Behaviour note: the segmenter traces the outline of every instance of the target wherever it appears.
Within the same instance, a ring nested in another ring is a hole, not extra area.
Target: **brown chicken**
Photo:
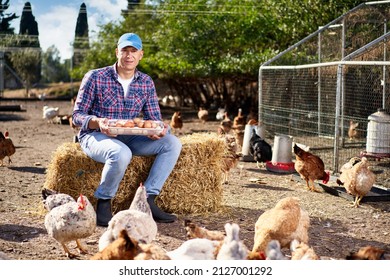
[[[360,123],[355,122],[351,120],[350,121],[350,125],[348,131],[348,135],[350,140],[352,140],[358,138],[358,133],[357,128],[359,124]]]
[[[180,111],[175,111],[177,112],[174,112],[171,118],[170,125],[174,130],[181,130],[183,127],[183,122],[182,118],[181,113]]]
[[[294,144],[294,152],[296,156],[296,160],[294,164],[295,170],[300,174],[301,178],[305,180],[309,190],[319,192],[314,185],[314,180],[322,180],[325,185],[329,180],[330,176],[329,172],[326,172],[324,168],[324,164],[321,158],[309,152],[302,150],[298,145]]]
[[[231,119],[229,117],[227,113],[228,112],[224,112],[224,118],[221,122],[219,127],[218,128],[218,133],[219,135],[224,134],[226,134],[230,132],[232,128],[233,123]]]
[[[137,241],[129,237],[127,232],[124,228],[119,234],[118,238],[102,250],[90,258],[90,260],[133,260],[134,258],[141,251],[137,247]]]
[[[184,225],[185,225],[186,235],[188,239],[201,238],[205,238],[211,240],[215,240],[220,241],[224,240],[225,236],[225,233],[221,231],[213,230],[209,230],[203,227],[201,227],[193,222],[189,220],[185,220]]]
[[[224,138],[225,144],[225,151],[222,160],[223,181],[224,185],[229,183],[229,178],[230,170],[236,167],[239,161],[242,154],[241,152],[238,152],[239,147],[235,136],[228,134],[223,134],[223,133],[219,136]]]
[[[206,123],[208,120],[209,115],[207,110],[202,107],[200,107],[198,112],[198,116],[199,120],[203,123]]]
[[[371,246],[365,246],[367,247],[360,248],[358,252],[351,252],[346,258],[346,260],[388,260],[390,259],[390,255],[385,253],[385,250]]]
[[[246,121],[244,115],[242,114],[242,110],[243,109],[239,108],[238,113],[238,115],[234,117],[233,122],[232,128],[234,136],[235,136],[236,140],[237,143],[240,148],[243,146],[243,141],[245,130]]]
[[[265,252],[269,243],[272,240],[277,240],[280,244],[280,248],[290,248],[290,243],[295,239],[301,242],[308,243],[309,236],[308,235],[308,230],[310,223],[309,213],[300,207],[299,199],[295,197],[287,197],[282,199],[276,204],[274,208],[268,210],[261,214],[255,225],[255,230],[254,243],[252,252]]]
[[[111,243],[100,252],[91,257],[90,260],[169,260],[169,257],[166,255],[164,250],[158,246],[153,244],[146,244],[140,243],[136,240],[130,237],[125,229],[120,231],[117,239]]]
[[[6,157],[8,157],[8,164],[12,163],[11,156],[15,153],[16,149],[10,137],[9,139],[9,135],[8,131],[5,131],[4,135],[0,130],[0,166],[3,166],[3,159]]]
[[[353,158],[349,161],[348,166],[352,166],[349,168],[345,168],[346,165],[343,166],[340,176],[337,180],[338,184],[343,186],[350,195],[355,196],[355,199],[352,205],[354,207],[360,207],[360,202],[365,195],[370,191],[374,184],[376,179],[376,175],[369,169],[368,161],[366,157],[362,157],[360,162],[355,159],[357,158]]]

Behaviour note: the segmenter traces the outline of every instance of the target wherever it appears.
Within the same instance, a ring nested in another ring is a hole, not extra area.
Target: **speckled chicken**
[[[148,243],[154,240],[157,234],[157,225],[153,218],[149,204],[147,202],[147,196],[145,186],[141,183],[137,190],[129,209],[120,211],[114,215],[110,221],[106,230],[99,239],[99,251],[101,251],[108,245],[118,238],[119,234],[122,229],[126,229],[129,236],[138,241],[142,240],[143,242]]]
[[[349,194],[355,197],[355,199],[352,205],[354,207],[360,207],[360,202],[369,192],[372,188],[374,184],[376,179],[376,175],[370,170],[367,158],[363,157],[360,162],[353,158],[350,160],[347,166],[351,168],[346,168],[344,164],[343,169],[342,167],[340,176],[337,180],[338,184],[343,186]]]
[[[52,205],[49,207],[54,207],[45,215],[45,227],[49,235],[55,239],[62,245],[67,257],[72,258],[77,257],[77,255],[70,252],[66,244],[71,241],[76,241],[77,248],[83,253],[87,253],[87,251],[81,244],[80,239],[89,237],[94,233],[96,226],[96,214],[92,205],[86,196],[80,194],[79,198],[75,201],[68,201],[68,199],[58,200],[57,201],[61,201],[65,204],[56,203],[46,204],[45,205]],[[51,195],[47,196],[48,201]]]
[[[16,149],[11,138],[9,136],[9,132],[6,130],[4,134],[0,131],[0,166],[3,166],[3,161],[5,157],[8,157],[8,164],[12,163],[11,156],[15,154],[16,150]]]
[[[275,206],[275,207],[266,211],[261,215],[259,217],[255,225],[255,230],[254,243],[252,251],[255,252],[265,252],[270,241],[273,240],[277,240],[280,244],[281,248],[289,248],[291,241],[295,239],[303,242],[308,243],[308,230],[310,223],[310,219],[308,213],[300,207],[299,199],[295,197],[287,197],[280,200]]]
[[[239,233],[240,228],[238,224],[232,223],[234,224],[227,223],[225,226],[226,237],[225,237],[219,250],[216,259],[219,260],[243,260],[247,259],[248,254],[249,250],[240,238]]]
[[[302,149],[295,143],[293,147],[296,158],[294,165],[295,170],[299,173],[302,179],[306,181],[307,188],[312,191],[320,192],[314,186],[316,180],[322,180],[325,185],[328,182],[330,177],[330,172],[325,171],[325,167],[324,163],[320,157]]]

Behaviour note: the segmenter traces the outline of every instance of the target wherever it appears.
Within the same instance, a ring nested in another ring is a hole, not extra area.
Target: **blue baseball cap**
[[[137,34],[133,33],[125,33],[119,38],[117,46],[119,50],[128,46],[131,46],[137,49],[138,50],[142,50],[142,41],[140,37]]]

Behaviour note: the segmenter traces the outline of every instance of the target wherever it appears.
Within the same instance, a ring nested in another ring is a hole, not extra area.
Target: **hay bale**
[[[180,137],[183,146],[181,154],[175,167],[165,183],[157,202],[162,209],[179,214],[192,213],[203,213],[220,210],[222,201],[222,174],[221,167],[224,150],[224,142],[214,133],[196,133]],[[96,200],[93,195],[100,181],[103,164],[96,162],[85,155],[78,143],[63,143],[53,154],[52,159],[47,168],[44,187],[68,194],[76,198],[81,192],[88,197],[95,206]],[[113,201],[113,209],[114,213],[128,208],[140,183],[145,181],[155,157],[146,157],[134,156],[121,182],[116,196]]]

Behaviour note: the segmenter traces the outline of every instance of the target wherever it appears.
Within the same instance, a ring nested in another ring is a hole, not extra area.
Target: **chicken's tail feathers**
[[[325,173],[323,178],[321,179],[324,181],[321,181],[325,184],[327,184],[330,178],[330,173],[328,170],[327,172],[323,172]]]
[[[5,139],[5,138],[4,134],[0,131],[0,139]]]
[[[42,196],[44,200],[49,196],[51,195],[59,193],[57,191],[45,188],[43,188],[42,191]]]

